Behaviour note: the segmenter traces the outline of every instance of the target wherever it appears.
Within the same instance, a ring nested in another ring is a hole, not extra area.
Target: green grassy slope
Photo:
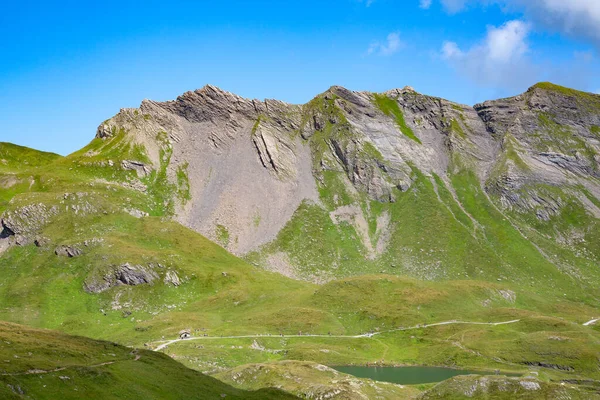
[[[600,201],[578,184],[540,187],[522,186],[517,194],[526,201],[535,194],[541,203],[539,207],[526,210],[505,207],[495,185],[504,178],[509,167],[529,174],[529,166],[522,160],[520,147],[510,133],[506,134],[503,150],[484,189],[477,177],[473,161],[461,148],[471,146],[464,137],[451,139],[460,141],[458,146],[449,148],[450,164],[444,177],[425,173],[412,166],[412,187],[404,192],[394,188],[391,201],[372,201],[351,182],[353,171],[347,171],[328,152],[329,144],[342,143],[337,147],[350,148],[348,158],[361,167],[375,165],[384,170],[388,167],[377,150],[367,141],[361,141],[349,127],[343,109],[331,93],[326,99],[319,97],[308,104],[330,120],[323,130],[311,138],[320,203],[303,203],[275,240],[246,257],[249,262],[267,266],[270,255],[282,253],[287,255],[296,274],[308,280],[321,281],[357,275],[380,273],[407,276],[434,281],[466,279],[493,282],[502,282],[520,292],[534,293],[547,298],[549,303],[568,300],[597,308],[600,304],[599,273],[597,266],[598,220],[584,206],[584,201],[598,205]],[[565,128],[554,122],[539,123],[539,131],[531,135],[531,141],[544,139],[544,146],[538,151],[563,151],[592,160],[595,153],[591,144],[573,134],[563,134]],[[374,102],[385,114],[396,118],[400,129],[405,133],[403,118],[394,99],[383,95],[374,95]],[[556,197],[560,210],[547,221],[539,217],[546,200],[552,202]],[[350,206],[355,211],[354,220],[335,221],[335,213]],[[533,87],[581,97],[585,94],[546,84]]]
[[[0,142],[0,214],[4,211],[10,199],[18,193],[32,188],[35,184],[35,175],[31,175],[28,171],[35,171],[37,167],[44,166],[58,160],[61,156],[51,153],[43,152],[9,143]]]
[[[17,170],[21,171],[28,168],[46,165],[62,157],[57,154],[41,151],[5,142],[0,142],[0,171],[13,170]]]
[[[53,331],[35,329],[3,322],[0,325],[0,357],[3,361],[0,370],[0,396],[4,399],[79,399],[83,398],[126,399],[138,398],[151,399],[216,399],[224,397],[234,399],[291,399],[295,397],[274,389],[265,389],[252,392],[236,389],[215,379],[189,369],[161,354],[144,350],[134,350],[116,344],[67,335]]]
[[[46,241],[39,247],[32,243],[10,249],[0,258],[3,280],[0,289],[0,319],[139,346],[147,343],[154,348],[164,339],[175,338],[180,329],[191,328],[196,336],[287,335],[300,333],[347,336],[452,320],[491,322],[551,315],[554,321],[569,325],[584,349],[593,349],[596,334],[592,328],[575,326],[594,316],[593,303],[567,285],[568,292],[546,293],[524,282],[515,282],[504,277],[510,273],[514,279],[519,271],[496,271],[503,261],[482,232],[474,232],[471,220],[443,187],[443,182],[419,176],[412,191],[398,194],[398,200],[392,204],[369,203],[373,213],[390,212],[396,228],[407,234],[391,237],[390,251],[371,264],[360,261],[362,254],[336,259],[339,251],[352,251],[357,240],[352,227],[335,226],[328,215],[306,205],[301,234],[292,229],[295,217],[281,233],[300,246],[291,250],[316,264],[326,254],[339,261],[338,276],[373,273],[377,274],[332,281],[322,286],[296,281],[255,268],[191,231],[161,216],[133,217],[123,210],[133,208],[151,213],[156,199],[128,186],[134,172],[119,171],[107,164],[84,166],[76,155],[55,161],[51,167],[36,172],[36,184],[11,198],[9,214],[28,204],[45,204],[58,210],[36,233]],[[170,345],[164,350],[188,365],[204,371],[215,371],[245,363],[284,359],[302,359],[330,363],[356,363],[373,362],[509,368],[522,369],[548,358],[533,352],[523,359],[508,357],[516,352],[511,342],[498,341],[498,352],[506,351],[505,361],[494,361],[494,356],[480,350],[476,358],[469,347],[475,343],[465,335],[449,351],[439,352],[437,345],[447,346],[448,341],[437,328],[423,332],[433,339],[422,342],[399,339],[414,336],[414,332],[385,334],[371,339],[292,338],[284,344],[271,343],[273,353],[250,348],[254,339],[226,339],[200,344],[192,341]],[[134,286],[120,285],[99,293],[88,293],[83,289],[88,282],[102,282],[104,276],[125,263],[151,269],[158,277],[152,284]],[[432,273],[424,267],[442,257],[448,263],[435,268],[456,282],[422,281],[397,277],[391,274],[411,274],[404,261],[412,248],[444,248],[448,251],[439,255],[428,252],[418,258],[422,263],[421,273]],[[500,338],[529,334],[527,325],[518,324],[507,330],[470,326],[469,331],[484,332],[500,330]],[[463,202],[472,214],[486,208],[469,202],[469,176],[457,176],[456,186],[465,188]],[[575,374],[594,374],[592,360],[577,362],[560,359],[553,364],[568,364]],[[73,258],[55,255],[55,247],[63,245],[79,248],[83,254]],[[532,247],[504,222],[490,238],[507,231],[517,243]],[[305,245],[304,238],[318,235],[323,228],[332,233],[326,240]],[[434,226],[454,234],[430,235],[426,226]],[[493,229],[498,217],[476,216]],[[168,273],[177,273],[180,286],[165,282]],[[531,276],[544,281],[544,263]],[[323,199],[332,201],[334,191],[323,190]],[[465,280],[482,276],[491,281]],[[359,352],[352,350],[355,343],[364,349]],[[554,334],[553,322],[545,330]],[[238,342],[242,349],[227,347]],[[473,274],[464,276],[464,267]],[[556,353],[559,358],[570,351]]]
[[[392,203],[369,202],[359,198],[353,198],[372,222],[384,212],[389,214],[391,234],[386,250],[374,260],[366,259],[364,245],[354,228],[348,224],[335,225],[328,214],[336,208],[327,206],[333,197],[340,198],[344,195],[337,191],[322,191],[323,205],[303,204],[273,243],[247,258],[254,262],[260,262],[266,255],[282,251],[288,253],[292,262],[306,277],[317,276],[327,277],[333,272],[335,277],[374,273],[406,275],[428,280],[458,280],[469,279],[499,282],[551,298],[584,302],[592,306],[598,306],[598,269],[588,262],[569,262],[571,270],[567,274],[560,259],[575,260],[577,251],[548,241],[532,242],[530,237],[522,233],[527,222],[534,224],[537,220],[535,216],[505,215],[484,194],[474,174],[466,168],[451,176],[451,182],[445,183],[440,178],[430,179],[415,171],[416,179],[410,191],[396,193],[396,201]],[[596,244],[597,224],[574,202],[570,215],[557,216],[553,222],[561,221],[563,231],[579,224],[589,240],[579,242],[593,258]],[[456,199],[451,195],[447,185],[456,193]],[[537,223],[530,226],[530,231],[541,225]],[[433,235],[430,227],[436,227]]]

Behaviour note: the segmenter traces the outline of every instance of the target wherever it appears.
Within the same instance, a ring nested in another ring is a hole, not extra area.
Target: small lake
[[[477,375],[493,375],[495,372],[489,372],[453,369],[440,367],[423,367],[419,366],[401,367],[376,367],[354,366],[342,366],[338,367],[331,367],[340,372],[352,375],[359,378],[368,378],[373,380],[408,385],[440,382],[455,376],[476,374]],[[520,376],[520,374],[504,374],[511,376]]]

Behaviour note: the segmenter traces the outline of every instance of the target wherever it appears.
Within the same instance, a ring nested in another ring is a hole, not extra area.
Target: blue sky
[[[408,85],[421,92],[468,104],[518,94],[536,82],[546,80],[588,91],[600,92],[600,0],[405,0],[251,1],[156,1],[132,2],[107,0],[90,5],[80,1],[42,2],[24,1],[3,3],[0,24],[0,140],[67,155],[92,140],[97,126],[124,107],[137,107],[142,99],[167,100],[210,83],[248,98],[274,98],[302,104],[334,84],[356,90],[382,91]]]

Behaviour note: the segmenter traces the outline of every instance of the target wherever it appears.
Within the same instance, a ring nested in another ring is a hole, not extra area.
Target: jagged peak
[[[320,99],[330,100],[341,99],[348,102],[359,106],[364,107],[368,101],[368,92],[362,92],[354,91],[338,85],[333,85],[328,89],[324,92],[316,96],[309,102],[304,105],[305,106],[313,104],[315,100]]]
[[[227,108],[231,106],[243,104],[248,105],[257,104],[261,103],[267,107],[271,104],[277,107],[287,106],[292,104],[276,99],[253,99],[241,96],[211,84],[207,84],[201,88],[186,92],[178,96],[176,100],[171,100],[163,102],[158,102],[150,100],[144,100],[141,104],[151,104],[161,106],[171,107],[177,104],[186,104],[191,103],[195,104],[202,103],[210,103],[212,107],[223,108]]]
[[[202,102],[209,100],[212,102],[217,101],[222,103],[231,102],[241,102],[239,101],[251,102],[252,100],[242,97],[213,85],[208,84],[199,89],[187,91],[178,96],[175,100],[159,101],[148,99],[143,100],[140,105],[140,109],[146,108],[149,106],[171,106],[180,103],[197,103],[198,101]]]
[[[383,94],[389,97],[390,96],[396,96],[407,93],[416,94],[421,94],[412,87],[410,86],[405,86],[402,88],[394,88],[383,92]]]
[[[355,92],[344,87],[339,85],[333,85],[328,88],[328,89],[313,98],[326,97],[332,94],[336,96],[344,98],[345,96],[350,95]]]
[[[196,90],[199,91],[205,91],[203,92],[209,91],[221,93],[230,93],[226,91],[215,85],[210,84],[206,84],[201,88]]]
[[[174,100],[160,102],[147,99],[143,100],[140,107],[142,109],[149,106],[160,106],[170,108],[178,104],[201,103],[210,102],[212,107],[227,108],[234,104],[251,104],[262,103],[268,107],[268,103],[281,106],[294,105],[284,101],[273,99],[262,99],[264,100],[246,98],[211,84],[206,84],[202,88],[186,92],[179,96]],[[600,99],[600,95],[576,90],[565,87],[548,82],[539,82],[528,89],[525,93],[514,96],[517,98],[527,93],[532,93],[540,90],[558,92],[566,95],[575,96],[579,95],[592,96],[596,99]],[[333,85],[325,91],[314,97],[317,98],[327,96],[331,94],[352,102],[360,102],[359,99],[374,93],[369,91],[355,91],[339,85]],[[396,88],[388,90],[382,93],[387,96],[397,96],[405,94],[421,94],[409,85],[402,88]],[[487,100],[483,104],[497,101],[495,100]]]
[[[182,116],[192,121],[213,121],[220,118],[228,118],[234,112],[241,113],[250,118],[256,117],[261,114],[278,113],[285,113],[287,108],[295,105],[278,100],[270,99],[261,100],[245,98],[214,85],[208,84],[201,88],[183,93],[174,100],[159,102],[147,99],[143,100],[139,109],[142,115],[166,112]],[[491,100],[473,106],[476,110],[484,108],[503,101],[520,101],[534,95],[544,97],[547,92],[556,93],[579,99],[595,109],[600,107],[600,95],[574,90],[548,82],[540,82],[533,86],[525,93],[506,99]],[[365,91],[354,91],[339,85],[333,85],[324,92],[318,95],[313,99],[340,99],[363,108],[368,108],[375,92]],[[406,99],[416,96],[438,100],[445,104],[459,104],[442,98],[419,94],[411,85],[386,91],[380,94],[387,96]],[[106,120],[99,128],[97,137],[106,137],[111,136],[111,127]],[[120,114],[124,117],[131,117],[138,114],[136,109],[122,109]]]
[[[201,88],[194,91],[194,93],[214,98],[217,97],[232,97],[240,99],[249,100],[238,95],[228,91],[222,89],[217,86],[209,84],[207,84]]]
[[[316,97],[326,96],[328,94],[333,94],[345,99],[350,100],[356,96],[372,95],[376,92],[369,91],[357,91],[351,90],[342,86],[337,85],[333,85],[327,90]],[[406,86],[402,88],[396,88],[385,91],[381,94],[388,96],[396,96],[401,94],[408,93],[419,94],[412,86]]]
[[[206,98],[214,100],[221,100],[228,99],[238,101],[251,101],[251,100],[225,90],[213,85],[207,84],[201,88],[193,91],[189,91],[185,93],[178,97],[176,101],[184,101],[190,98],[199,97]]]

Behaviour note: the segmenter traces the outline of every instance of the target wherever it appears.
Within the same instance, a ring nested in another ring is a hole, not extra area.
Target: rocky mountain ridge
[[[396,272],[436,280],[465,268],[472,261],[461,247],[451,262],[443,254],[448,251],[448,238],[428,242],[429,252],[425,257],[413,255],[424,251],[422,235],[427,231],[427,220],[407,222],[411,206],[422,213],[425,200],[432,201],[432,221],[442,218],[455,235],[468,235],[482,253],[496,253],[494,263],[515,268],[515,260],[495,249],[497,237],[490,236],[485,222],[473,215],[486,206],[511,224],[507,233],[527,242],[535,235],[553,249],[545,249],[541,242],[531,243],[532,250],[548,262],[548,267],[568,271],[581,279],[580,260],[557,260],[564,249],[587,264],[595,262],[594,252],[585,238],[595,236],[596,220],[600,215],[600,183],[598,174],[600,158],[600,97],[541,82],[517,97],[487,102],[470,107],[418,93],[408,87],[382,93],[354,92],[335,85],[303,106],[272,100],[249,100],[209,85],[166,102],[143,101],[139,109],[125,109],[100,125],[92,144],[67,158],[77,165],[92,167],[112,178],[102,181],[137,191],[155,201],[151,209],[127,206],[124,211],[136,217],[165,214],[259,266],[290,276],[319,281],[335,275],[340,264],[349,268],[343,275],[400,267]],[[9,243],[23,244],[35,241],[40,230],[58,213],[58,206],[40,202],[4,212],[2,249]],[[100,210],[82,193],[74,194],[82,199],[72,210],[90,215]],[[560,214],[577,209],[578,218],[593,218],[568,227]],[[467,196],[481,196],[477,209],[470,209]]]
[[[164,169],[170,182],[183,186],[185,193],[171,210],[176,220],[219,243],[235,254],[244,255],[260,252],[278,237],[303,203],[316,204],[327,210],[335,224],[351,224],[365,259],[376,259],[386,252],[386,238],[391,230],[389,214],[374,215],[370,202],[391,203],[413,186],[419,172],[432,181],[437,177],[453,199],[459,199],[451,181],[457,171],[468,170],[474,173],[486,196],[491,196],[499,209],[521,213],[533,212],[543,222],[559,213],[566,200],[551,191],[556,187],[577,198],[591,215],[600,217],[598,171],[600,144],[600,96],[576,91],[542,82],[517,97],[486,102],[472,107],[417,93],[412,88],[396,89],[384,93],[356,92],[334,86],[305,105],[293,105],[274,100],[261,101],[246,99],[211,86],[183,94],[175,100],[161,103],[145,100],[138,109],[125,109],[98,127],[97,139],[111,142],[120,132],[125,140],[142,147],[148,158],[146,164],[136,159],[138,168]],[[273,269],[290,271],[298,268],[277,250],[259,262]],[[469,224],[480,225],[466,212]]]

